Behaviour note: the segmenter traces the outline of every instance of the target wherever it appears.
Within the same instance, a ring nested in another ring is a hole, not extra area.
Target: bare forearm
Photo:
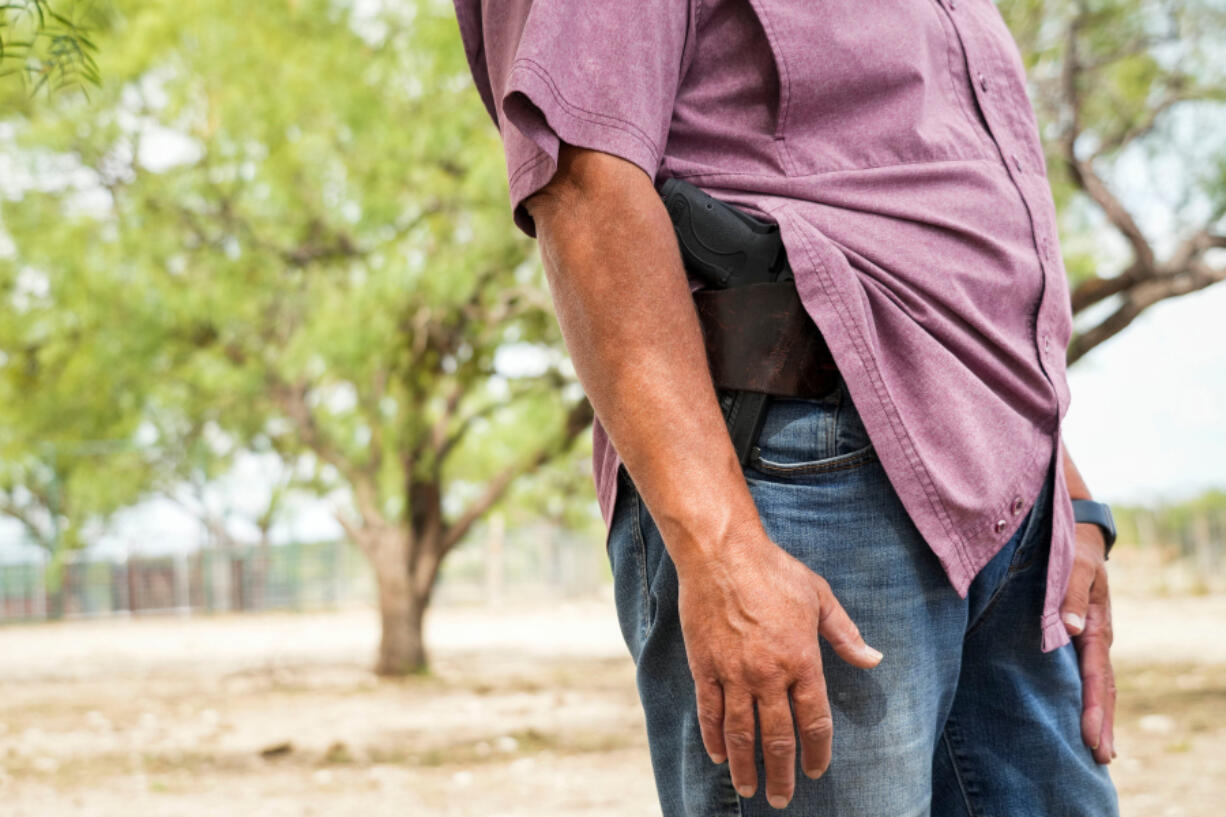
[[[647,176],[631,164],[607,156],[563,146],[558,169],[572,181],[529,201],[558,319],[581,383],[658,526],[678,568],[694,560],[705,561],[731,542],[759,537],[762,526],[727,434],[708,370],[701,333],[672,226],[663,204]]]

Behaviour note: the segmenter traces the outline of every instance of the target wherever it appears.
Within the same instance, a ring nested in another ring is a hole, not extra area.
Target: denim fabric
[[[821,400],[773,399],[746,478],[772,540],[826,578],[869,644],[886,656],[874,670],[860,670],[841,661],[823,639],[821,650],[834,721],[833,760],[826,774],[816,781],[804,776],[797,757],[795,798],[782,813],[766,803],[761,746],[757,745],[758,789],[749,800],[734,791],[727,764],[714,765],[704,751],[678,614],[676,569],[624,466],[608,543],[619,623],[635,664],[661,807],[665,816],[772,815],[903,817],[932,814],[941,817],[1115,817],[1116,795],[1106,767],[1098,765],[1080,738],[1081,686],[1073,644],[1042,653],[1039,610],[1043,606],[1051,530],[1053,467],[1037,496],[1017,511],[1013,536],[975,578],[965,599],[959,596],[893,490],[843,383]]]

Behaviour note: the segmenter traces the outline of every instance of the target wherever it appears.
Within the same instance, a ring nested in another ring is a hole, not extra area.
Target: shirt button
[[[994,530],[996,534],[1002,533],[1005,529],[1007,525],[1007,521],[1002,518],[997,520],[994,526]]]
[[[1023,172],[1023,166],[1020,158],[1018,154],[1014,153],[1011,157],[1016,168],[1019,172]]]
[[[1045,335],[1043,339],[1043,347],[1045,352],[1050,352],[1050,338]]]
[[[1017,496],[1013,500],[1011,506],[1011,513],[1015,516],[1021,513],[1024,506],[1023,497]]]
[[[956,4],[955,0],[947,0],[948,6],[951,10],[957,9],[956,8]]]
[[[988,81],[986,75],[982,73],[978,73],[978,82],[980,87],[982,91],[986,92],[988,89]]]

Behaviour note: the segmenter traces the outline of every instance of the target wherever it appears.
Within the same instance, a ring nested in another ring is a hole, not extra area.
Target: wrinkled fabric
[[[684,178],[716,197],[778,223],[803,303],[829,345],[892,485],[957,592],[964,597],[977,573],[1011,539],[1039,493],[1047,463],[1062,460],[1060,428],[1070,400],[1064,363],[1073,321],[1045,161],[1017,47],[992,0],[648,0],[590,3],[573,0],[454,0],[474,84],[503,137],[513,222],[530,237],[537,233],[521,202],[553,177],[560,141],[607,152],[637,164],[658,184],[668,177]],[[1056,478],[1041,648],[1048,652],[1070,641],[1058,614],[1073,562],[1075,520],[1062,467]],[[595,483],[606,526],[615,506],[619,458],[598,418],[593,430]]]

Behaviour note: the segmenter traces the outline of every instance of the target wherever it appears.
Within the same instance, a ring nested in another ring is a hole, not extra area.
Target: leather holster
[[[712,377],[717,389],[759,392],[779,396],[817,399],[828,395],[838,383],[839,374],[827,345],[800,300],[794,281],[760,283],[726,289],[703,289],[692,293],[702,329]]]

